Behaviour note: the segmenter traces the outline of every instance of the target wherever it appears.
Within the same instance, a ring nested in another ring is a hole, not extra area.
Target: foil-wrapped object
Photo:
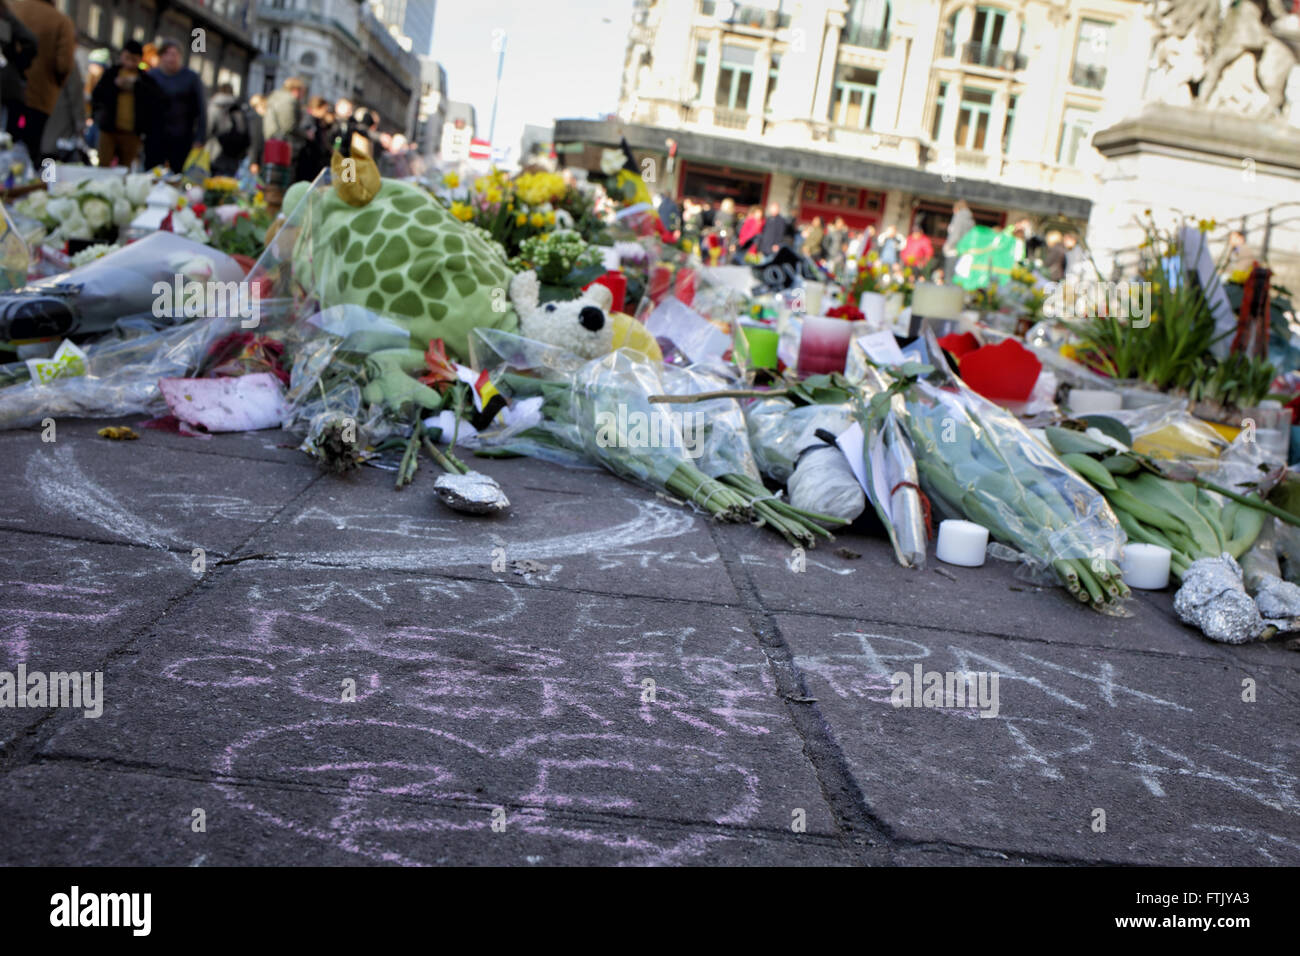
[[[1280,632],[1300,631],[1300,586],[1273,575],[1261,576],[1257,584],[1255,599],[1261,616],[1267,624],[1277,627]]]
[[[1225,553],[1217,557],[1199,559],[1193,562],[1183,576],[1182,584],[1174,599],[1174,610],[1182,621],[1199,627],[1208,639],[1224,643],[1241,644],[1261,638],[1267,628],[1254,601],[1245,590],[1242,569],[1230,555]]]
[[[454,474],[446,473],[439,476],[434,483],[435,494],[447,507],[460,512],[472,514],[490,514],[502,511],[509,507],[509,500],[495,480],[483,473],[469,472],[465,474]]]

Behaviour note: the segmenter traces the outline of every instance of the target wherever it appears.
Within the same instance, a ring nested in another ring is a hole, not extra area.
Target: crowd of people
[[[941,284],[952,279],[960,256],[957,246],[976,224],[968,203],[957,199],[941,242],[930,236],[925,215],[916,215],[912,227],[904,234],[893,224],[878,230],[874,224],[854,230],[839,216],[828,222],[818,215],[803,223],[785,213],[780,203],[771,201],[765,209],[757,203],[741,214],[730,197],[715,206],[711,201],[686,198],[680,204],[665,194],[658,199],[658,212],[666,227],[699,246],[701,253],[719,262],[740,264],[764,261],[784,246],[798,252],[834,277],[851,279],[859,261],[872,254],[900,280],[907,274]],[[1038,237],[1028,219],[1022,219],[1002,229],[1016,240],[1016,261],[1032,261],[1049,280],[1059,281],[1082,265],[1084,253],[1077,234],[1053,229]]]
[[[404,135],[381,131],[378,112],[356,108],[346,97],[332,104],[320,96],[307,97],[308,83],[294,75],[272,93],[240,100],[230,83],[220,83],[209,98],[199,75],[184,65],[183,49],[174,39],[146,45],[133,40],[125,42],[112,63],[105,50],[92,53],[83,78],[76,61],[76,27],[48,0],[0,0],[0,47],[5,63],[0,75],[0,102],[4,111],[3,126],[15,142],[24,144],[35,163],[47,158],[87,162],[94,156],[100,166],[164,166],[181,173],[193,150],[206,150],[213,175],[257,175],[266,139],[283,139],[291,145],[293,180],[312,179],[329,163],[334,148],[362,149],[375,158],[383,175],[398,177],[421,174],[424,160]]]

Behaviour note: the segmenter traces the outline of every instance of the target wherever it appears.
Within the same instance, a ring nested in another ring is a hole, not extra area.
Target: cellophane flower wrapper
[[[358,306],[333,306],[292,324],[286,333],[286,348],[293,357],[286,399],[286,412],[282,425],[286,430],[307,434],[307,442],[330,419],[349,418],[358,424],[358,442],[363,445],[380,440],[393,430],[379,407],[364,407],[360,382],[367,354],[377,349],[409,346],[410,333],[392,321]]]
[[[966,387],[947,367],[931,332],[927,332],[927,345],[935,373],[908,386],[902,394],[905,411],[901,421],[911,439],[923,488],[940,511],[951,517],[964,518],[987,527],[996,538],[1020,550],[1035,571],[1050,569],[1055,561],[1066,559],[1118,561],[1126,537],[1105,499],[1033,437],[1013,415]]]
[[[107,336],[86,348],[85,374],[56,379],[43,384],[29,379],[0,388],[0,429],[22,428],[37,424],[46,418],[87,417],[119,417],[127,415],[164,412],[167,408],[158,386],[159,379],[184,377],[195,372],[215,341],[241,328],[238,318],[213,318],[120,339]]]
[[[542,422],[522,430],[507,428],[479,432],[482,445],[563,463],[598,463],[621,477],[660,491],[678,466],[689,462],[711,477],[733,472],[759,478],[749,447],[740,406],[731,398],[688,404],[651,403],[651,394],[692,394],[724,387],[727,382],[699,369],[679,369],[645,361],[636,353],[621,349],[589,362],[562,349],[498,330],[478,329],[472,337],[473,365],[489,371],[492,384],[513,403],[540,396]]]
[[[854,403],[854,413],[863,431],[863,462],[869,491],[868,497],[887,532],[899,563],[906,567],[925,569],[927,550],[926,524],[919,491],[919,476],[912,444],[901,423],[905,410],[903,398],[897,394],[878,399],[884,406],[883,412],[872,407],[871,399],[886,394],[889,384],[888,376],[870,364],[863,363],[859,381],[863,399]],[[878,442],[883,451],[875,462],[872,453]]]
[[[819,428],[838,435],[853,422],[855,408],[849,403],[796,405],[789,399],[778,397],[757,399],[750,403],[745,412],[749,441],[756,464],[763,475],[783,485],[788,481],[803,449],[824,444],[815,434]]]

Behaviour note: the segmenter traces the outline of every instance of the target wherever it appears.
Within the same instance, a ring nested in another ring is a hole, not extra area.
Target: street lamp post
[[[500,38],[500,44],[493,103],[488,134],[489,149],[494,143],[494,136],[498,107],[501,79],[508,36],[503,33]]]

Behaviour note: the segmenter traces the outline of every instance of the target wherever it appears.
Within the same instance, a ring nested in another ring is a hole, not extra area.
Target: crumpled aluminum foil
[[[1193,562],[1183,576],[1183,582],[1174,599],[1174,610],[1182,621],[1199,627],[1208,639],[1224,643],[1240,644],[1255,640],[1263,635],[1267,627],[1255,602],[1245,590],[1242,569],[1230,555],[1225,553],[1217,557],[1199,559]]]
[[[489,476],[478,472],[469,472],[465,474],[444,473],[435,480],[434,487],[435,494],[447,507],[460,512],[472,514],[490,514],[502,511],[509,507],[510,503],[507,497],[496,481]]]
[[[1265,623],[1277,627],[1280,632],[1300,631],[1300,586],[1282,579],[1274,575],[1263,575],[1258,581],[1255,598],[1258,609]]]

